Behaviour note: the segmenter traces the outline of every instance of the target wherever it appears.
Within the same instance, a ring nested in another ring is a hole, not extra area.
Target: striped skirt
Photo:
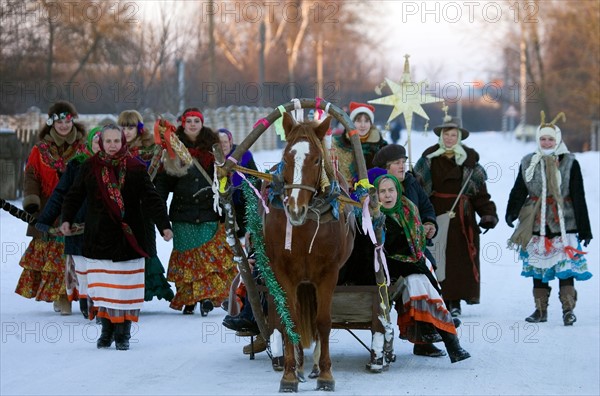
[[[398,312],[398,323],[401,339],[405,339],[413,343],[428,343],[441,341],[438,330],[445,331],[449,333],[456,334],[456,329],[451,315],[447,309],[442,297],[437,290],[433,286],[427,276],[423,274],[411,274],[403,279],[400,289],[402,300],[396,303],[396,308]],[[431,265],[428,261],[429,269],[433,272]]]
[[[126,320],[138,321],[139,313],[144,301],[144,275],[145,259],[141,258],[120,262],[114,262],[110,260],[100,260],[84,258],[84,263],[77,266],[80,275],[87,277],[87,294],[93,305],[90,310],[89,319],[93,319],[97,316],[109,319],[112,323],[121,323]]]

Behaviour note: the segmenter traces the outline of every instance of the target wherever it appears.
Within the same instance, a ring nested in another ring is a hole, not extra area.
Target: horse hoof
[[[285,393],[297,393],[298,391],[298,383],[297,381],[291,382],[282,380],[280,383],[279,393]]]
[[[272,360],[272,367],[274,371],[283,371],[284,369],[284,357],[282,356],[278,356],[280,357],[273,357]]]
[[[299,382],[304,383],[306,382],[306,379],[303,372],[297,372],[297,378]]]
[[[329,391],[334,391],[335,389],[335,381],[332,379],[328,380],[318,379],[317,381],[317,385],[316,390]]]
[[[312,379],[318,378],[320,374],[320,371],[318,367],[317,368],[313,368],[313,369],[309,375],[308,377]]]

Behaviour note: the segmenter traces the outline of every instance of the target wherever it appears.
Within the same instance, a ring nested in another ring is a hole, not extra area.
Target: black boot
[[[125,320],[124,323],[120,323],[115,325],[115,344],[117,350],[129,350],[129,341],[131,337],[130,333],[131,329],[131,320]]]
[[[97,341],[97,349],[105,348],[109,348],[112,344],[112,343],[115,338],[114,332],[115,328],[113,324],[109,319],[105,318],[100,318],[100,322],[102,326],[101,334]]]
[[[212,302],[208,299],[204,299],[200,301],[200,310],[201,316],[207,316],[208,314],[208,312],[212,311],[214,308],[214,306]]]
[[[89,314],[88,313],[88,305],[87,298],[80,298],[79,301],[80,311],[84,317],[84,318],[88,319]]]
[[[459,340],[457,336],[454,334],[439,330],[440,334],[444,342],[447,351],[452,364],[453,363],[467,359],[471,357],[469,353],[460,346]]]
[[[535,288],[534,286],[533,291],[534,300],[536,309],[530,316],[525,319],[527,322],[532,323],[547,322],[547,309],[549,302],[549,296],[552,288]]]
[[[446,303],[447,308],[453,318],[460,316],[462,312],[461,311],[461,300],[448,300]]]
[[[192,304],[194,305],[185,305],[183,311],[183,315],[190,315],[194,314],[195,306],[196,308],[196,303]]]

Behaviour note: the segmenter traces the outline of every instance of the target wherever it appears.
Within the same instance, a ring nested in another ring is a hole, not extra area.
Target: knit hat
[[[463,128],[462,127],[462,121],[459,117],[455,117],[445,116],[443,122],[444,124],[434,127],[433,131],[438,137],[444,129],[457,128],[461,133],[460,140],[465,140],[469,135],[469,131]]]
[[[400,145],[396,144],[390,144],[381,148],[375,155],[373,161],[373,165],[377,167],[383,168],[387,168],[387,163],[395,161],[403,158],[405,159],[407,158],[406,151],[404,147]]]
[[[52,126],[55,120],[64,119],[70,120],[74,118],[77,118],[78,114],[73,104],[67,101],[57,101],[49,108],[48,113],[48,118],[46,122],[47,126]]]
[[[357,116],[362,113],[366,114],[369,118],[372,124],[374,124],[374,113],[375,109],[374,106],[367,104],[355,102],[350,102],[350,113],[349,115],[351,120],[354,121]]]
[[[388,173],[386,169],[379,167],[375,167],[368,170],[368,179],[370,184],[373,184],[375,180],[376,179],[380,176]]]

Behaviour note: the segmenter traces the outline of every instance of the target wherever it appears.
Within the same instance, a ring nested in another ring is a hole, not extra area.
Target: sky
[[[592,279],[574,284],[578,291],[577,322],[571,327],[565,327],[562,322],[557,280],[552,282],[548,323],[530,324],[523,319],[533,312],[532,281],[520,276],[521,265],[513,252],[506,249],[506,243],[513,230],[504,223],[506,204],[520,158],[534,149],[533,143],[519,143],[510,134],[483,132],[471,134],[464,143],[478,151],[489,178],[488,189],[498,208],[500,222],[496,228],[481,236],[481,305],[464,306],[458,333],[462,345],[473,357],[452,365],[447,357],[431,358],[412,355],[412,345],[396,338],[394,343],[397,359],[384,374],[371,374],[364,369],[369,359],[368,353],[347,331],[333,330],[330,339],[333,374],[336,380],[336,395],[596,395],[600,394],[600,311],[599,234],[600,226],[600,182],[598,175],[600,156],[598,152],[575,153],[582,169],[592,230],[595,238],[585,250]],[[130,351],[98,350],[95,344],[100,328],[77,313],[63,317],[53,312],[51,304],[26,299],[13,292],[21,272],[18,262],[30,239],[25,236],[27,225],[0,209],[0,325],[0,395],[277,395],[281,373],[273,371],[266,353],[257,354],[255,361],[242,354],[242,347],[249,341],[220,326],[226,312],[218,308],[203,317],[198,314],[185,316],[169,308],[165,301],[154,300],[143,305],[139,323],[134,325]],[[412,135],[413,152],[419,153],[437,141],[434,133]],[[261,169],[279,160],[281,153],[275,150],[254,152],[256,162]],[[166,265],[173,245],[157,237],[159,259]],[[315,380],[299,385],[302,395],[324,395],[314,390]],[[370,344],[370,332],[357,329],[356,334],[366,345]],[[22,201],[11,202],[20,207]],[[392,312],[392,324],[397,319]],[[401,140],[407,139],[404,131]]]

